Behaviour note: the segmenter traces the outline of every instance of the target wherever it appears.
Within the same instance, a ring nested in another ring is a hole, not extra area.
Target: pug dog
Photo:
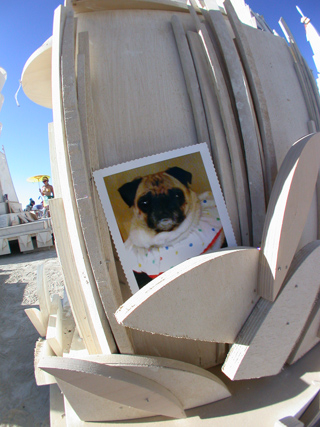
[[[193,256],[202,253],[211,242],[212,235],[216,236],[218,228],[222,230],[221,223],[217,228],[211,215],[206,211],[204,220],[200,220],[203,212],[202,205],[208,210],[209,206],[213,214],[214,210],[212,205],[213,197],[206,192],[203,200],[190,188],[193,174],[179,167],[172,167],[164,171],[136,178],[132,181],[124,184],[118,190],[123,200],[133,212],[129,236],[125,243],[125,247],[139,286],[143,286],[155,277],[175,265]],[[215,230],[208,233],[208,226]]]

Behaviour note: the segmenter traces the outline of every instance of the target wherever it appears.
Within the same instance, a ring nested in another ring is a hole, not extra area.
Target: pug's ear
[[[179,167],[173,167],[166,170],[166,173],[174,177],[180,181],[180,182],[186,186],[192,182],[192,174],[189,172]]]
[[[118,190],[121,196],[124,201],[129,207],[133,206],[137,189],[139,185],[142,180],[142,178],[138,178],[121,186]]]

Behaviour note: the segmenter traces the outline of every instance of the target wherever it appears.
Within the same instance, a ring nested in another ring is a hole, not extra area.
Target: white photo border
[[[199,153],[201,157],[214,199],[216,203],[227,243],[229,248],[237,246],[235,237],[229,216],[221,189],[206,141],[198,144],[137,159],[98,170],[94,171],[93,175],[98,192],[112,237],[132,293],[136,293],[139,289],[135,276],[126,256],[124,243],[120,231],[111,201],[104,180],[106,177],[142,167],[192,154]]]

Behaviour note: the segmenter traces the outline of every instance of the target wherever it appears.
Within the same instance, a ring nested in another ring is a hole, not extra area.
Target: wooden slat
[[[279,373],[289,356],[306,323],[315,301],[319,292],[319,285],[320,265],[318,261],[320,254],[320,241],[316,241],[305,246],[295,257],[285,282],[283,289],[275,302],[260,299],[238,336],[236,342],[232,347],[221,370],[231,379],[236,380],[258,378],[265,376],[275,375]]]
[[[234,115],[232,108],[230,99],[225,82],[216,53],[211,42],[210,37],[207,31],[205,24],[201,23],[193,7],[190,5],[189,9],[192,15],[196,27],[202,43],[202,47],[206,56],[207,65],[215,91],[219,105],[221,117],[226,135],[232,165],[237,198],[242,244],[249,247],[252,243],[251,213],[249,197],[249,192],[247,179],[241,144]]]
[[[239,214],[236,195],[235,186],[228,147],[219,108],[218,102],[211,81],[208,71],[204,54],[201,47],[201,41],[198,34],[194,32],[188,31],[187,36],[195,65],[200,87],[206,115],[209,130],[213,160],[222,189],[230,219],[237,243],[241,245],[241,237],[239,219]]]
[[[209,135],[206,120],[204,109],[199,86],[193,62],[191,54],[188,45],[184,29],[181,21],[177,15],[174,15],[171,20],[181,62],[185,80],[192,107],[198,139],[198,142],[205,142],[209,143]]]
[[[224,5],[231,25],[236,38],[237,45],[250,87],[259,124],[259,128],[261,134],[265,157],[267,184],[268,191],[270,195],[277,172],[276,156],[274,147],[270,120],[269,116],[267,103],[264,94],[263,88],[260,81],[255,62],[255,59],[248,44],[246,35],[243,29],[243,25],[240,21],[234,9],[230,0],[225,0]]]
[[[30,308],[24,310],[29,319],[41,337],[46,337],[47,325],[44,323],[42,314],[40,310],[36,308]]]
[[[49,146],[50,160],[51,170],[52,180],[52,184],[54,188],[55,197],[61,197],[61,184],[59,179],[59,175],[56,154],[55,142],[54,133],[54,124],[49,122],[48,127],[48,134]]]
[[[70,238],[67,227],[66,217],[62,198],[55,198],[51,200],[51,206],[50,208],[53,221],[53,227],[57,252],[59,257],[63,272],[66,290],[74,318],[79,332],[89,353],[98,353],[99,347],[97,347],[94,329],[91,324],[87,306],[87,301],[83,297],[78,270],[77,270]]]
[[[78,131],[78,147],[77,151],[72,143],[68,143],[70,160],[73,173],[73,179],[79,215],[89,257],[99,294],[120,352],[127,353],[132,353],[133,349],[129,334],[126,329],[119,326],[114,317],[114,313],[123,302],[118,278],[115,272],[115,265],[109,233],[99,231],[99,219],[106,221],[97,212],[101,208],[98,203],[96,189],[91,178],[92,170],[99,168],[99,163],[95,137],[94,120],[92,109],[92,99],[90,83],[89,42],[88,33],[78,33],[77,79],[77,101],[73,99],[75,111],[78,103],[79,116],[75,115],[75,122],[73,126]],[[107,251],[103,250],[102,240],[104,240]],[[88,174],[82,173],[84,168]]]
[[[186,2],[183,0],[134,0],[135,1],[129,0],[73,0],[72,4],[74,9],[75,13],[80,13],[96,11],[120,9],[157,10],[178,11],[182,11],[186,9]]]
[[[320,133],[304,137],[295,143],[288,152],[282,164],[272,191],[268,207],[264,229],[260,254],[258,290],[259,295],[269,300],[274,301],[280,289],[298,245],[309,211],[318,175],[320,160]]]
[[[265,182],[265,163],[263,150],[259,143],[259,140],[256,133],[254,112],[251,107],[248,88],[245,87],[245,79],[242,66],[236,48],[221,12],[209,9],[209,13],[203,13],[208,22],[221,51],[226,64],[228,74],[230,79],[241,130],[243,142],[249,186],[252,217],[252,224],[253,246],[260,247],[264,221],[266,211]]]
[[[55,43],[60,40],[55,41],[55,34],[53,34],[53,56],[57,55],[59,60],[54,68],[52,77],[53,85],[56,84],[56,91],[53,91],[53,105],[54,131],[60,182],[65,183],[61,188],[65,208],[68,213],[66,216],[66,227],[65,231],[72,237],[72,251],[74,255],[74,260],[80,282],[82,298],[86,299],[88,320],[90,324],[90,328],[93,333],[93,341],[96,347],[94,351],[91,345],[91,352],[98,352],[108,353],[116,351],[114,341],[97,290],[87,253],[82,233],[73,189],[73,185],[67,149],[67,144],[65,140],[65,131],[69,129],[67,125],[64,130],[64,120],[68,124],[68,119],[72,120],[72,117],[68,117],[66,108],[63,104],[67,101],[66,97],[69,83],[73,84],[75,76],[69,72],[70,63],[74,64],[74,33],[73,16],[69,12],[64,27],[62,45],[61,69],[60,66],[60,51],[57,47],[55,52]],[[62,77],[64,80],[62,88],[60,80],[60,68]],[[59,38],[60,30],[59,26],[57,36]],[[64,99],[62,104],[61,99],[61,94]]]
[[[169,336],[222,343],[233,343],[241,328],[257,301],[257,282],[259,251],[254,248],[238,248],[217,251],[211,254],[195,257],[169,270],[148,284],[122,305],[116,313],[116,317],[119,323],[132,328]]]
[[[63,343],[62,320],[62,304],[59,295],[54,294],[53,297],[51,307],[46,336],[46,340],[54,352],[58,356],[62,356],[63,352]]]
[[[287,363],[291,364],[294,363],[302,357],[320,341],[318,334],[320,322],[320,294],[318,297],[311,311],[307,321],[289,357],[288,358]]]

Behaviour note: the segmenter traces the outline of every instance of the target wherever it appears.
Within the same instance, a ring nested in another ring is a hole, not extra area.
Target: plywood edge
[[[242,325],[257,301],[256,289],[259,251],[254,248],[241,248],[220,250],[207,255],[195,257],[169,270],[140,290],[122,305],[115,314],[116,318],[119,323],[131,328],[172,337],[219,343],[233,343]],[[215,286],[210,285],[214,280]],[[237,300],[236,306],[232,303]],[[223,275],[223,281],[219,280]]]
[[[80,13],[93,12],[107,10],[124,10],[126,9],[139,10],[143,9],[148,10],[171,11],[186,11],[187,9],[186,1],[182,0],[114,0],[72,0],[72,6],[75,13]]]
[[[222,370],[230,379],[237,380],[262,377],[278,374],[287,360],[295,345],[306,323],[319,292],[319,285],[317,279],[319,272],[317,261],[320,251],[320,240],[307,245],[296,255],[283,288],[276,301],[272,303],[261,298],[241,330],[224,363]]]
[[[312,134],[302,138],[292,145],[285,158],[278,173],[270,198],[263,232],[260,259],[259,285],[258,292],[261,297],[274,301],[281,287],[299,242],[309,211],[318,175],[320,155],[320,134]],[[295,232],[292,233],[293,222]]]

